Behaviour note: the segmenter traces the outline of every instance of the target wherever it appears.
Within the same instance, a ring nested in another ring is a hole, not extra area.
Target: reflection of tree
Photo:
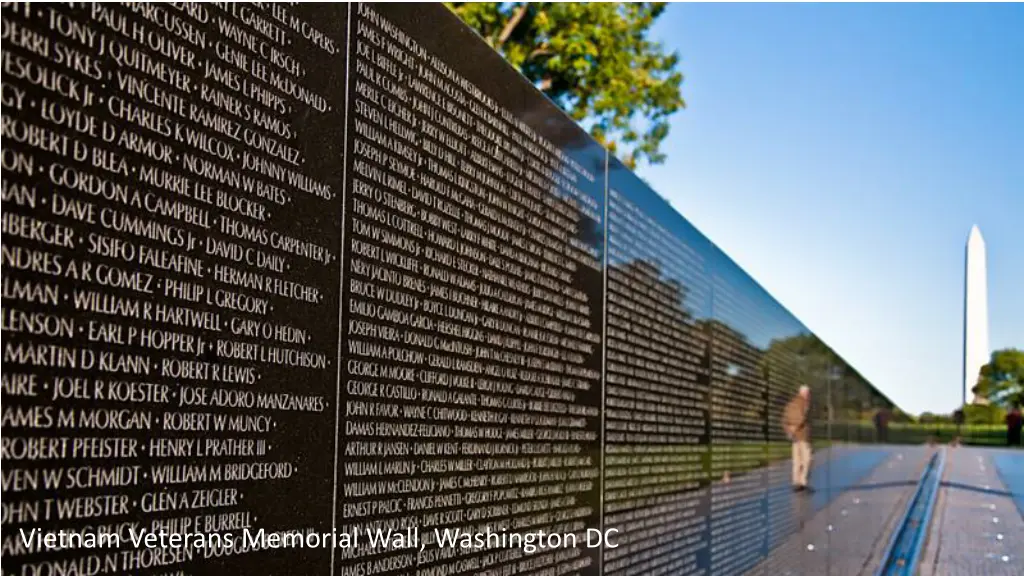
[[[778,375],[785,366],[790,377],[778,380],[773,378],[773,383],[788,388],[792,395],[801,384],[811,387],[814,418],[828,418],[828,403],[832,407],[832,418],[836,420],[868,420],[881,408],[894,409],[894,406],[818,337],[812,334],[805,333],[786,338],[773,340],[765,356],[765,366],[771,374]]]
[[[694,481],[707,479],[706,399],[707,385],[703,372],[706,362],[706,342],[694,321],[695,312],[687,304],[692,288],[679,279],[669,277],[658,260],[653,256],[613,263],[608,269],[607,316],[606,444],[612,456],[608,466],[612,471],[610,478],[638,477],[635,482],[652,485],[646,489],[652,496],[682,489]],[[626,464],[618,456],[621,444],[641,446]],[[643,472],[641,466],[658,466],[661,471]],[[613,489],[608,497],[614,499],[622,496]],[[611,479],[608,485],[614,487],[619,480]]]
[[[766,384],[763,366],[764,351],[754,345],[744,333],[718,319],[710,319],[704,323],[712,338],[712,374],[717,384],[724,384],[726,395],[736,396],[744,401],[732,415],[736,418],[747,421],[756,420],[764,423],[765,415],[765,400]]]
[[[690,289],[681,281],[666,274],[657,260],[650,258],[612,264],[608,270],[608,312],[610,358],[616,349],[635,350],[634,355],[626,362],[646,369],[651,362],[657,370],[662,370],[669,379],[678,379],[678,386],[691,388],[687,396],[693,399],[705,392],[697,386],[703,386],[703,380],[699,377],[705,358],[707,347],[702,333],[694,323],[695,311],[687,305]]]
[[[623,296],[631,299],[644,301],[647,307],[656,306],[666,316],[658,319],[668,324],[674,329],[686,333],[701,333],[694,326],[700,327],[694,320],[698,315],[688,301],[690,290],[680,279],[670,277],[665,273],[660,262],[653,258],[637,259],[611,265],[608,271],[610,283],[615,282],[623,287]]]
[[[813,397],[818,397],[818,393],[826,393],[826,385],[830,367],[835,365],[835,354],[815,336],[811,334],[800,334],[786,338],[772,340],[766,353],[764,366],[769,372],[778,373],[782,367],[786,367],[786,372],[793,381],[777,381],[776,383],[789,389],[794,393],[802,385],[810,386]]]
[[[895,411],[893,405],[817,336],[807,333],[773,339],[765,350],[753,344],[746,330],[722,320],[703,317],[690,296],[691,289],[678,279],[668,276],[654,257],[618,263],[609,268],[609,287],[621,297],[655,300],[663,316],[658,321],[671,327],[671,331],[679,338],[698,339],[705,344],[704,354],[710,354],[709,419],[720,423],[726,418],[737,424],[735,431],[746,430],[738,440],[750,440],[754,423],[767,424],[768,439],[783,440],[780,418],[784,406],[802,384],[810,386],[812,395],[811,420],[819,426],[829,421],[870,421],[878,409],[885,408]],[[680,341],[678,345],[665,348],[680,354],[697,353],[690,344]],[[764,313],[759,309],[752,312],[756,315]]]

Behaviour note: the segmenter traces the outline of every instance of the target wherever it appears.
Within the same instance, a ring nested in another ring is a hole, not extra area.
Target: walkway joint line
[[[944,449],[932,455],[910,500],[904,515],[893,534],[884,554],[883,559],[876,576],[891,576],[915,574],[928,532],[934,510],[936,499],[941,488],[941,481],[944,471],[946,450]]]

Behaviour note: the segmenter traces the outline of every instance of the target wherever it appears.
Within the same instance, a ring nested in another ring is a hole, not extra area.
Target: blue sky
[[[681,54],[687,110],[676,115],[665,147],[667,163],[638,171],[676,208],[807,325],[906,411],[950,411],[960,402],[964,244],[972,224],[979,224],[988,246],[990,333],[992,347],[1024,347],[1024,33],[1024,5],[801,4],[797,5],[674,4],[657,24],[654,36]]]

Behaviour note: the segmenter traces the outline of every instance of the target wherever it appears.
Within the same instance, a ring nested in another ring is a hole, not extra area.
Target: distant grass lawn
[[[734,481],[748,472],[787,460],[792,455],[792,443],[785,440],[758,441],[752,440],[706,445],[647,445],[662,449],[645,454],[608,454],[609,459],[625,458],[634,460],[628,465],[621,462],[611,465],[619,468],[627,466],[658,478],[651,482],[662,486],[660,490],[670,490],[673,483],[688,483],[698,478],[718,483],[727,476]],[[871,422],[833,422],[831,426],[815,423],[812,445],[815,452],[834,446],[848,446],[854,449],[893,444],[925,444],[933,440],[938,443],[950,443],[957,435],[957,426],[948,424],[891,423],[889,427],[888,442],[884,444],[876,442],[876,432]],[[992,425],[966,425],[961,427],[962,443],[969,445],[1000,447],[1006,447],[1006,426]],[[626,472],[621,475],[610,476],[608,482],[615,482],[617,478],[625,479],[633,474]],[[824,438],[831,429],[831,439]]]
[[[958,429],[956,425],[947,423],[935,424],[915,424],[895,424],[890,427],[889,442],[896,442],[903,438],[907,442],[927,442],[930,437],[935,437],[936,441],[942,443],[948,443],[957,437]],[[982,424],[962,425],[959,431],[962,444],[982,446],[998,446],[1007,447],[1007,430],[1005,425]]]
[[[954,423],[890,423],[887,443],[908,444],[923,444],[933,440],[938,443],[944,444],[952,442],[959,433],[962,444],[978,446],[1006,447],[1006,426],[999,424],[965,424],[958,428]],[[862,443],[873,443],[875,436],[873,424],[864,422],[852,422],[833,426],[833,439],[842,441],[845,436]]]

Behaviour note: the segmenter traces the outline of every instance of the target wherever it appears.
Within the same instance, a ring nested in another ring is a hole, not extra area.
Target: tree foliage
[[[588,127],[592,135],[632,169],[641,161],[660,164],[665,158],[659,147],[669,131],[668,117],[685,106],[680,87],[684,76],[676,69],[680,58],[648,38],[651,26],[664,11],[666,3],[524,3],[450,3],[444,3],[478,33],[528,79],[574,119]]]
[[[1024,350],[1010,348],[993,352],[989,363],[981,368],[978,384],[973,389],[974,393],[985,398],[994,405],[1005,408],[1011,406],[1015,403],[1024,404]]]
[[[950,424],[954,423],[952,415],[946,414],[935,414],[927,411],[920,414],[916,419],[919,424],[933,424],[937,423]]]
[[[1007,411],[1002,407],[997,405],[985,405],[969,404],[964,407],[965,420],[965,424],[972,425],[983,425],[1004,424]]]

